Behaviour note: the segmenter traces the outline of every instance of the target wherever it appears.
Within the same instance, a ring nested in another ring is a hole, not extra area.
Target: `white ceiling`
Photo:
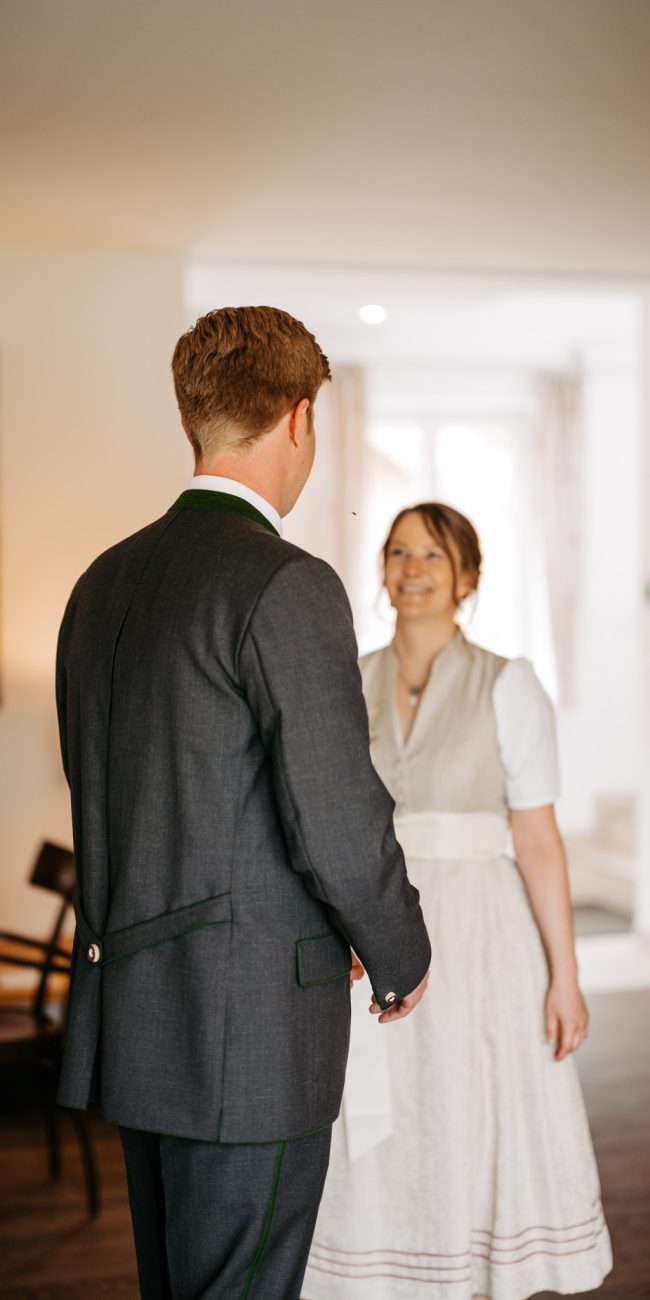
[[[0,97],[3,192],[0,241],[9,245],[192,250],[235,261],[411,267],[546,269],[637,275],[650,272],[650,1],[646,0],[157,0],[0,0]]]
[[[186,302],[188,323],[214,306],[226,303],[273,303],[305,321],[333,362],[354,362],[385,373],[393,366],[424,367],[434,387],[455,368],[489,371],[525,372],[581,366],[627,368],[639,365],[641,307],[637,293],[595,285],[546,284],[512,279],[457,277],[379,270],[302,268],[220,264],[196,258],[187,269]],[[365,325],[359,318],[359,309],[366,303],[382,304],[388,314],[383,324]]]

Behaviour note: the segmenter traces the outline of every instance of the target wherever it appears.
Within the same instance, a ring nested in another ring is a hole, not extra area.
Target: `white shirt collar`
[[[282,537],[282,521],[278,512],[265,498],[248,486],[234,479],[210,474],[201,474],[193,477],[187,486],[189,490],[199,489],[217,491],[242,498],[257,509],[273,526]]]

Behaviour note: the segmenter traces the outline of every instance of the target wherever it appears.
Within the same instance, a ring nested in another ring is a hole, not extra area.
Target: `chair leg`
[[[99,1214],[101,1207],[101,1201],[99,1179],[92,1147],[84,1114],[80,1111],[72,1110],[71,1114],[81,1154],[85,1180],[87,1209],[90,1216],[95,1217]]]
[[[61,1171],[60,1137],[56,1106],[46,1101],[43,1111],[45,1124],[48,1155],[49,1178],[54,1181],[60,1177]]]

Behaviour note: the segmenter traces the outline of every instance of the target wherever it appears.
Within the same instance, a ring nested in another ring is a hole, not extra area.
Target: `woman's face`
[[[471,586],[466,575],[460,572],[459,556],[455,555],[459,576],[456,591],[453,567],[447,554],[429,530],[420,514],[414,511],[405,516],[394,529],[388,546],[383,579],[391,601],[399,616],[408,618],[455,617],[457,601],[469,592]]]

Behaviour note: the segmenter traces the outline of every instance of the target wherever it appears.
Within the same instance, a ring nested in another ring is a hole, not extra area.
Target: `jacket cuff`
[[[374,982],[369,972],[374,995],[382,1011],[396,1005],[418,987],[429,970],[431,962],[431,950],[430,945],[418,964],[413,966],[413,975],[406,974],[406,984],[404,974],[395,982],[384,981],[380,984]]]

